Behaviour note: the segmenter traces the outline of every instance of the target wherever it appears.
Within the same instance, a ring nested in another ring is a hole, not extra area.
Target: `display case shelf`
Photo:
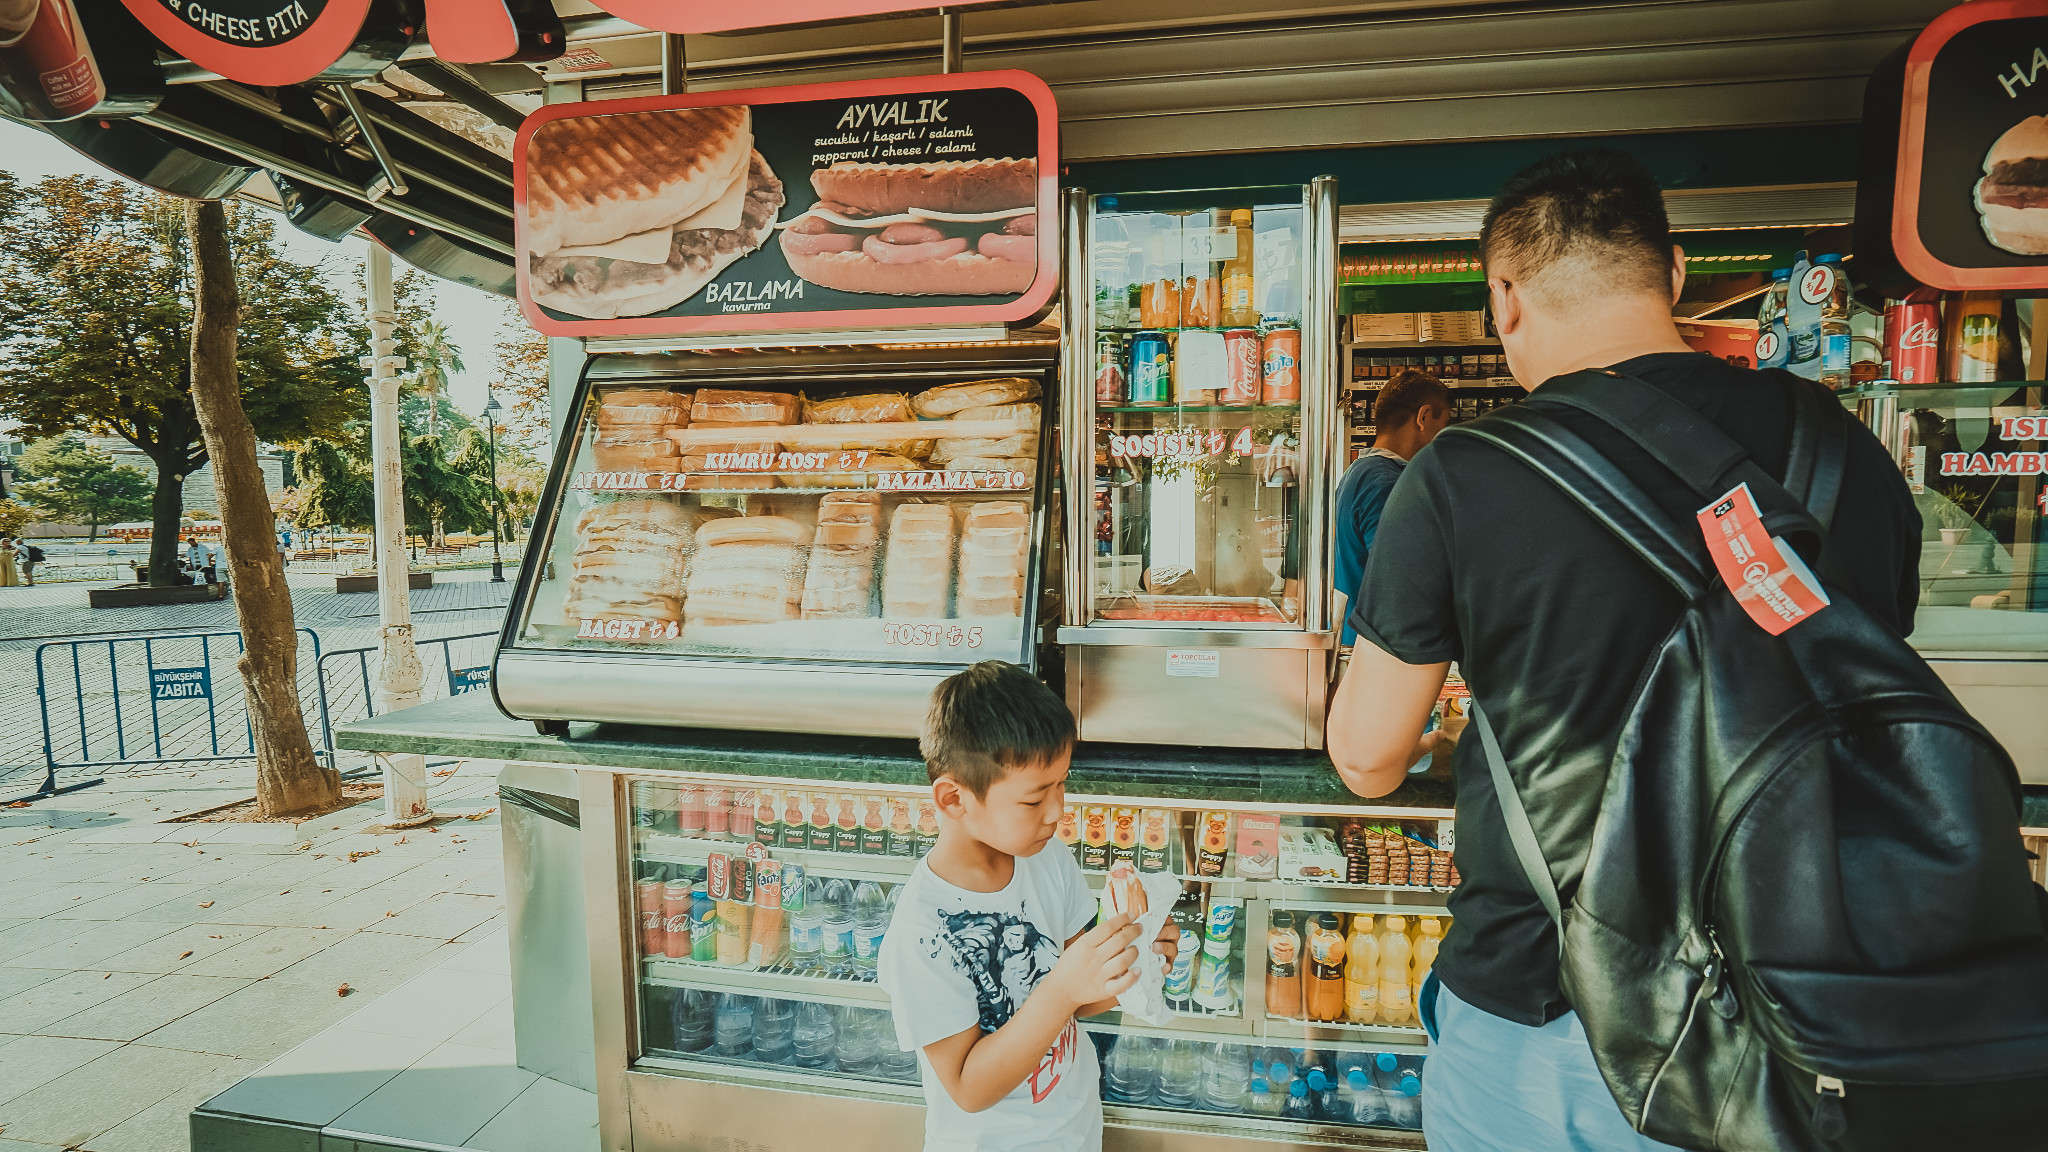
[[[1374,340],[1345,342],[1343,346],[1357,350],[1388,350],[1419,349],[1437,351],[1465,348],[1499,348],[1502,342],[1497,338],[1479,338],[1462,340]]]
[[[1296,412],[1301,406],[1297,403],[1249,405],[1182,405],[1169,403],[1158,405],[1135,405],[1115,406],[1097,405],[1097,413],[1223,413]]]
[[[872,980],[801,972],[779,966],[765,969],[644,956],[645,980],[656,985],[732,992],[752,996],[768,995],[782,998],[863,1007],[888,1006],[888,994]]]

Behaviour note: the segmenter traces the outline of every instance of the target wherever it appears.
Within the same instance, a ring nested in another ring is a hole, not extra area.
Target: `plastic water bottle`
[[[805,1002],[797,1006],[792,1035],[792,1055],[795,1065],[802,1068],[830,1071],[838,1071],[837,1049],[838,1029],[831,1006],[819,1003]]]
[[[773,998],[764,998],[754,1012],[753,1059],[759,1063],[786,1064],[791,1061],[796,1008],[794,1002]]]
[[[880,1075],[887,1079],[912,1083],[919,1082],[920,1072],[916,1051],[899,1048],[893,1022],[887,1013],[882,1013],[882,1022],[878,1026],[880,1038]]]
[[[1851,297],[1849,276],[1838,253],[1820,256],[1818,263],[1827,266],[1833,274],[1833,287],[1828,299],[1821,304],[1820,323],[1821,351],[1821,382],[1831,389],[1838,390],[1851,386]]]
[[[1305,1121],[1314,1119],[1314,1110],[1309,1098],[1308,1084],[1303,1080],[1297,1079],[1290,1086],[1282,1111],[1282,1118]]]
[[[789,960],[790,966],[800,971],[815,971],[821,966],[824,947],[822,909],[825,885],[821,878],[812,877],[806,882],[804,906],[790,914],[790,933]]]
[[[752,997],[734,993],[722,993],[715,1010],[714,1029],[714,1055],[730,1058],[742,1058],[748,1055],[753,1044],[755,1004]]]
[[[821,897],[816,903],[822,925],[823,937],[820,964],[827,971],[837,973],[847,970],[852,963],[853,917],[853,889],[844,879],[831,879],[824,885]]]
[[[1389,1122],[1397,1127],[1416,1129],[1421,1128],[1421,1087],[1422,1057],[1381,1052],[1374,1059],[1374,1079],[1380,1089],[1389,1113]]]
[[[1277,1116],[1281,1113],[1281,1099],[1273,1094],[1268,1081],[1256,1076],[1250,1083],[1247,1104],[1247,1111],[1254,1115]]]
[[[1194,1042],[1178,1039],[1168,1040],[1160,1057],[1158,1088],[1158,1103],[1166,1107],[1185,1108],[1192,1107],[1201,1085],[1202,1075],[1201,1055]]]
[[[1220,1043],[1212,1046],[1203,1056],[1200,1105],[1206,1112],[1235,1113],[1245,1110],[1247,1093],[1247,1060],[1245,1050],[1240,1045]]]
[[[870,1076],[879,1075],[882,1039],[877,1025],[881,1023],[880,1014],[874,1010],[846,1007],[842,1011],[837,1049],[840,1069],[844,1073]]]
[[[1345,1092],[1349,1099],[1351,1122],[1365,1126],[1385,1126],[1391,1123],[1391,1113],[1381,1092],[1362,1068],[1353,1068],[1346,1073]]]
[[[1273,1092],[1283,1105],[1293,1080],[1293,1054],[1289,1049],[1276,1048],[1267,1050],[1266,1061],[1266,1075]]]
[[[1111,1100],[1118,1103],[1149,1104],[1157,1087],[1159,1054],[1156,1042],[1146,1037],[1125,1034],[1116,1039],[1104,1067],[1105,1090]]]
[[[681,1052],[701,1052],[712,1045],[714,1031],[715,998],[713,993],[697,988],[677,989],[672,1004],[672,1017],[675,1049]]]
[[[879,952],[890,918],[890,900],[882,884],[864,880],[857,886],[853,901],[852,948],[855,972],[863,978],[872,979],[876,969]]]
[[[1312,1108],[1318,1116],[1336,1118],[1333,1082],[1328,1072],[1319,1065],[1306,1066],[1299,1081],[1306,1084]]]

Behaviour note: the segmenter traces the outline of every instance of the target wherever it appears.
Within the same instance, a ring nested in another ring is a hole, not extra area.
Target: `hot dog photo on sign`
[[[886,324],[884,309],[911,323],[971,318],[962,312],[1016,304],[1017,320],[1048,302],[1052,285],[1039,226],[1051,198],[1041,161],[1050,98],[1032,94],[1043,83],[1027,77],[973,88],[936,88],[953,78],[834,85],[720,95],[758,99],[711,104],[708,97],[660,97],[544,108],[527,122],[516,151],[522,296],[537,327],[557,335],[664,330],[769,329],[803,324],[795,314],[849,313]],[[683,321],[665,329],[652,326],[663,317]]]

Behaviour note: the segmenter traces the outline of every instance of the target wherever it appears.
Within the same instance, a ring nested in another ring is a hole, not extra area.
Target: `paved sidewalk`
[[[502,927],[504,902],[497,815],[444,821],[434,830],[370,832],[382,804],[360,806],[304,825],[161,824],[172,816],[248,796],[250,766],[240,764],[109,777],[105,785],[18,809],[0,809],[0,1152],[185,1152],[190,1109],[366,1003]],[[436,808],[480,812],[495,805],[495,761],[460,764],[432,793]]]

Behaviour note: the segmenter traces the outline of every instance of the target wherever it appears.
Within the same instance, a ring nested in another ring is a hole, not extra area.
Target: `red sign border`
[[[306,31],[289,42],[265,47],[237,47],[200,32],[168,10],[157,0],[122,0],[129,12],[166,46],[198,66],[232,80],[256,86],[285,86],[313,79],[341,59],[360,36],[369,15],[372,0],[332,0]]]
[[[1058,210],[1058,112],[1051,89],[1041,78],[1019,69],[762,88],[546,105],[528,116],[515,136],[513,190],[518,304],[530,325],[543,335],[570,337],[717,335],[783,331],[797,332],[1015,322],[1034,318],[1050,303],[1059,281]],[[1020,298],[1002,304],[869,308],[844,311],[558,320],[546,315],[532,299],[525,245],[526,155],[531,136],[545,124],[559,119],[733,104],[759,105],[1007,87],[1027,97],[1038,117],[1038,271],[1032,284]]]
[[[1919,232],[1919,205],[1928,92],[1933,61],[1942,47],[1967,28],[1997,20],[2048,17],[2048,0],[1973,0],[1945,11],[1930,22],[1915,40],[1907,59],[1892,221],[1892,247],[1902,269],[1923,284],[1947,291],[2048,289],[2048,266],[1993,268],[1958,268],[1936,257],[1921,243]]]
[[[909,16],[932,11],[930,7],[902,0],[841,0],[837,3],[814,0],[772,0],[750,6],[745,17],[734,17],[733,10],[717,5],[677,4],[670,0],[591,0],[605,12],[650,30],[675,33],[717,33],[773,29],[786,26],[803,26],[844,21]],[[762,7],[775,10],[761,15]],[[812,9],[807,11],[789,11],[797,8]]]

